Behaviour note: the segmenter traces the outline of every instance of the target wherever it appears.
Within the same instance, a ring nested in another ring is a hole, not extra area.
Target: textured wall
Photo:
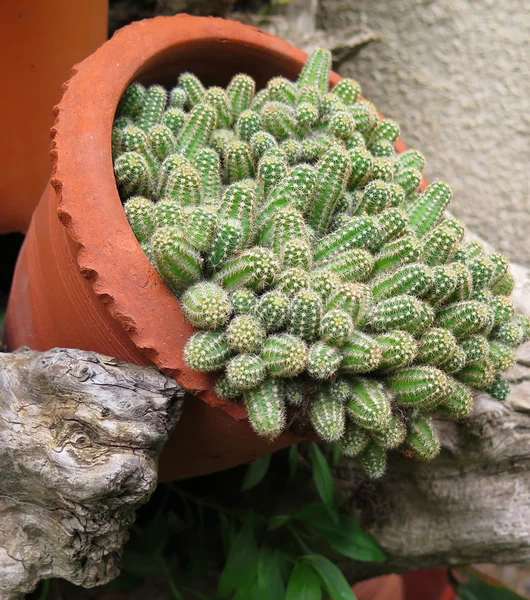
[[[526,0],[320,0],[317,26],[331,31],[350,26],[368,27],[381,35],[381,41],[371,43],[354,58],[340,68],[341,74],[355,77],[362,85],[364,94],[385,114],[399,121],[405,143],[423,151],[427,158],[427,175],[429,179],[444,178],[453,188],[456,195],[450,209],[477,232],[517,262],[530,266],[530,2]]]

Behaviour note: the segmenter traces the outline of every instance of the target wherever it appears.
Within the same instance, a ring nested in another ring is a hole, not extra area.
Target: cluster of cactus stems
[[[134,83],[125,92],[118,108],[112,138],[115,174],[128,220],[142,248],[181,304],[184,315],[198,331],[185,345],[185,360],[194,370],[218,373],[216,392],[221,398],[245,403],[252,428],[259,434],[273,439],[285,429],[287,408],[301,419],[307,419],[321,439],[337,443],[346,456],[358,456],[369,477],[376,478],[385,473],[388,451],[397,450],[424,461],[435,457],[441,446],[430,418],[435,412],[464,419],[473,408],[472,389],[485,390],[502,402],[510,391],[501,373],[514,366],[514,349],[530,336],[529,319],[516,314],[509,298],[514,282],[505,257],[486,253],[478,243],[465,243],[463,224],[443,216],[452,194],[447,184],[438,180],[419,193],[425,159],[419,151],[394,152],[400,128],[393,120],[380,118],[374,106],[360,97],[360,84],[348,78],[329,90],[330,53],[318,48],[310,57],[296,83],[278,76],[259,92],[252,77],[236,74],[226,88],[206,87],[191,73],[181,74],[174,90]]]

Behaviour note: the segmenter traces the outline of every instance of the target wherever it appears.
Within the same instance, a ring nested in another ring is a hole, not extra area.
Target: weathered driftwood
[[[89,587],[109,581],[118,575],[123,545],[128,537],[127,529],[134,521],[136,509],[147,501],[156,484],[158,456],[171,430],[181,414],[183,393],[176,383],[153,368],[135,366],[90,352],[56,349],[43,353],[23,349],[11,354],[0,354],[0,470],[2,477],[0,492],[0,600],[14,600],[33,590],[40,578],[62,577],[77,584]]]

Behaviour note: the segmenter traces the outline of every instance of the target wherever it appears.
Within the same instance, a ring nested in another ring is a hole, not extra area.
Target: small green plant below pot
[[[448,185],[438,180],[419,192],[425,158],[416,149],[397,154],[393,148],[401,130],[392,119],[380,119],[374,105],[360,97],[360,84],[348,78],[329,90],[330,52],[317,48],[295,82],[276,76],[259,92],[249,75],[236,74],[226,88],[206,87],[193,73],[182,73],[173,90],[133,83],[125,92],[117,111],[112,138],[115,174],[127,217],[142,248],[181,304],[183,314],[198,331],[187,343],[184,356],[191,369],[218,374],[216,390],[221,398],[245,403],[252,427],[259,435],[275,438],[294,420],[309,424],[322,439],[336,444],[346,456],[358,456],[369,477],[377,478],[385,472],[388,452],[398,451],[421,460],[433,460],[441,447],[430,416],[439,413],[462,420],[473,410],[472,390],[484,390],[504,402],[510,390],[501,373],[513,367],[516,347],[530,337],[530,320],[515,312],[509,297],[514,284],[507,260],[500,254],[487,254],[479,244],[464,242],[464,225],[443,215],[453,195]]]

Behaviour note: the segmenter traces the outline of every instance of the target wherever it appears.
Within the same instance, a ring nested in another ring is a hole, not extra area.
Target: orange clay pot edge
[[[112,318],[118,321],[139,351],[162,370],[173,377],[187,390],[197,395],[209,404],[224,409],[235,418],[245,418],[244,408],[234,403],[223,401],[214,394],[212,377],[191,370],[183,361],[183,348],[194,329],[184,320],[177,300],[165,286],[134,237],[124,213],[115,183],[111,150],[111,130],[117,104],[128,84],[136,78],[147,61],[153,61],[169,47],[176,50],[191,43],[215,39],[276,54],[279,60],[294,63],[299,71],[308,55],[278,38],[239,23],[211,17],[194,17],[179,15],[175,17],[160,17],[131,25],[116,33],[114,37],[74,69],[74,75],[66,84],[63,99],[55,110],[56,122],[52,130],[54,174],[51,182],[58,198],[58,216],[76,250],[76,260],[80,270],[87,278],[97,297],[104,303]],[[174,326],[162,325],[155,315],[144,310],[145,305],[157,305],[160,315],[175,315]],[[110,271],[108,265],[115,253],[130,256],[130,265],[117,260]],[[78,99],[91,99],[92,110],[77,111]],[[107,241],[104,246],[82,243],[92,239]],[[123,286],[122,282],[133,277],[138,286]],[[329,81],[333,86],[342,78],[333,72]],[[404,144],[399,140],[395,148],[403,152]],[[117,63],[115,48],[118,44],[121,54]],[[100,65],[105,65],[105,77],[100,72]],[[106,213],[101,215],[100,204],[104,204]],[[69,181],[67,186],[62,185],[63,179]]]

